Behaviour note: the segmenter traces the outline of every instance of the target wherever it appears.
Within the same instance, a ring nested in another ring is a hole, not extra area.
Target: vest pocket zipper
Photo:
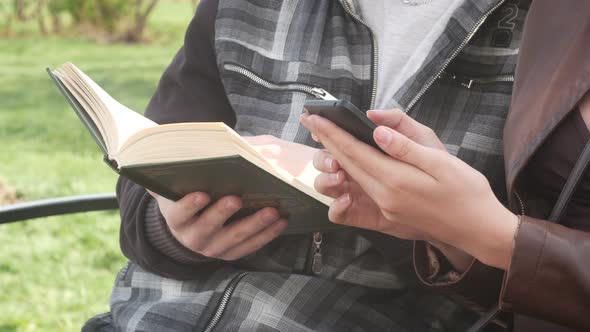
[[[282,91],[288,91],[303,92],[323,100],[338,100],[336,98],[324,89],[303,84],[296,83],[276,84],[262,78],[258,75],[247,69],[241,66],[229,63],[223,65],[224,69],[241,75],[247,78],[253,82],[266,88],[271,90]],[[319,232],[315,232],[312,236],[311,247],[310,245],[309,254],[306,260],[305,269],[307,273],[316,275],[321,273],[323,269],[321,246],[323,238],[323,234]]]
[[[241,280],[244,277],[249,273],[243,272],[237,275],[233,278],[230,281],[226,287],[214,313],[209,322],[203,331],[204,332],[212,332],[215,328],[219,322],[235,289],[237,285]]]
[[[338,100],[324,89],[303,84],[295,83],[276,84],[262,78],[248,69],[237,65],[227,63],[229,64],[224,64],[224,69],[242,75],[255,83],[271,90],[282,91],[290,91],[307,93],[319,99],[328,100]]]
[[[515,81],[514,75],[499,75],[493,76],[473,77],[457,75],[452,74],[448,73],[444,73],[438,78],[442,79],[446,79],[456,81],[465,88],[470,89],[475,85],[479,85],[496,83],[507,82],[511,83]]]

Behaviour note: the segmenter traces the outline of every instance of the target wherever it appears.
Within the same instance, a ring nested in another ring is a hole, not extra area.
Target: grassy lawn
[[[20,200],[26,200],[102,192],[114,192],[116,175],[102,163],[99,151],[79,120],[62,98],[45,73],[45,66],[56,66],[71,60],[92,77],[118,100],[133,109],[142,111],[154,90],[159,77],[182,42],[182,35],[192,15],[192,8],[189,2],[169,0],[161,2],[154,15],[152,22],[156,45],[98,45],[92,41],[34,37],[0,40],[0,171],[0,182],[15,189]],[[77,331],[90,316],[107,311],[110,291],[116,273],[125,262],[118,245],[119,216],[114,213],[94,213],[50,218],[0,227],[0,331]]]

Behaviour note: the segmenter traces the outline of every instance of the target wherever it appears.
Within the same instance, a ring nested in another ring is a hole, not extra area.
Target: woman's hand
[[[468,165],[444,151],[440,141],[431,139],[434,134],[429,130],[404,131],[404,121],[409,124],[409,117],[398,116],[399,124],[389,123],[397,131],[386,126],[380,126],[375,130],[374,138],[386,155],[357,140],[327,120],[318,116],[303,115],[302,122],[323,144],[346,173],[348,178],[354,179],[366,194],[376,203],[385,219],[398,228],[402,225],[413,228],[424,238],[439,241],[466,251],[487,264],[506,269],[511,256],[512,240],[518,223],[517,218],[496,199],[486,178]],[[354,226],[375,229],[376,225],[363,218],[346,220]],[[354,195],[340,198],[349,206],[354,206]],[[383,120],[383,113],[370,115],[374,121],[379,117]],[[377,230],[387,232],[387,228],[380,224]],[[413,139],[400,133],[402,130]]]
[[[383,214],[380,208],[355,180],[349,177],[330,153],[326,150],[319,150],[314,157],[314,167],[322,173],[317,176],[314,185],[317,191],[325,195],[336,199],[329,209],[329,217],[331,221],[340,224],[376,230],[389,235],[408,240],[429,240],[428,235],[410,226],[388,220]],[[444,146],[432,130],[409,117],[404,113],[398,110],[391,110],[387,111],[370,111],[366,114],[375,123],[393,128],[413,138],[418,143],[435,148],[445,150]]]
[[[386,218],[380,208],[356,181],[347,177],[346,172],[340,168],[329,152],[325,151],[318,151],[315,156],[314,161],[314,166],[323,173],[317,176],[314,185],[317,191],[325,195],[336,199],[330,206],[328,214],[330,220],[335,223],[345,225],[375,230],[396,237],[409,240],[427,240],[427,235],[420,231],[410,226],[394,222]]]

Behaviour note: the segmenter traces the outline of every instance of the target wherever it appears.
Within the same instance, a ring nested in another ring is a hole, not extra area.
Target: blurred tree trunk
[[[159,0],[149,0],[144,7],[144,0],[135,0],[135,8],[134,23],[128,32],[126,40],[129,42],[137,42],[141,41],[141,40],[146,28],[148,19],[153,10],[157,4]]]
[[[35,16],[35,10],[32,10],[30,14],[27,11],[30,4],[27,0],[14,0],[14,10],[15,16],[18,20],[22,21],[26,21],[34,18]],[[32,7],[36,8],[36,5]]]
[[[24,16],[25,0],[14,0],[14,4],[15,16],[20,20],[24,20]]]
[[[37,3],[34,16],[35,15],[37,18],[38,24],[40,30],[43,35],[47,35],[49,33],[48,29],[46,25],[46,18],[43,12],[47,4],[47,0],[37,0]]]
[[[60,33],[61,31],[61,20],[59,16],[59,13],[53,13],[51,14],[52,32],[55,33]]]

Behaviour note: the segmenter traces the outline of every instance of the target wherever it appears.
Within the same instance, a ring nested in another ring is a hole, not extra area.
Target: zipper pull
[[[460,84],[466,88],[469,89],[471,89],[472,85],[473,85],[474,81],[473,79],[469,79],[468,81],[461,82]]]
[[[312,266],[312,272],[317,275],[321,273],[323,269],[321,249],[321,246],[323,238],[322,233],[317,232],[313,234],[313,247],[314,253],[313,251]]]
[[[317,98],[325,100],[338,100],[338,99],[330,94],[325,90],[321,88],[312,88],[311,90],[311,94],[312,94]]]

